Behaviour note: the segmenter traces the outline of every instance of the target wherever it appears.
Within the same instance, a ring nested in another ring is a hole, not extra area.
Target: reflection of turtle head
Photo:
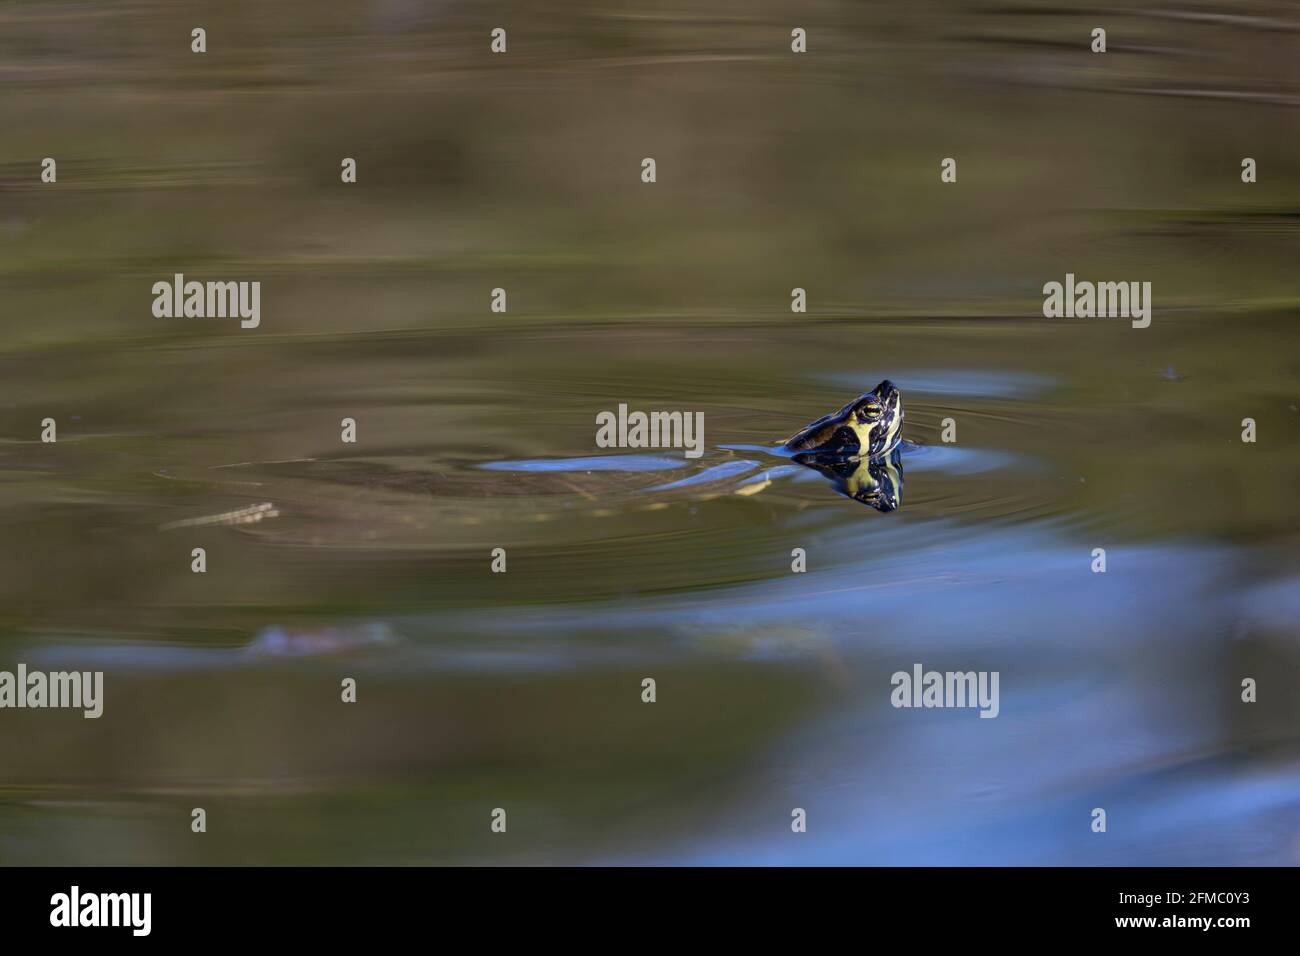
[[[900,450],[896,447],[887,457],[872,459],[852,457],[832,457],[807,454],[795,455],[794,461],[815,469],[829,479],[841,494],[870,506],[881,512],[895,511],[900,505],[903,485],[903,473]]]
[[[883,457],[896,447],[901,438],[903,411],[900,393],[891,381],[884,380],[872,391],[860,396],[837,411],[813,422],[784,443],[785,448],[798,454],[839,455],[856,455],[866,458]]]

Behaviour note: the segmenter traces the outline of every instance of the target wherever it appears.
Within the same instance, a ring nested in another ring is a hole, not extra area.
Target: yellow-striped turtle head
[[[897,447],[900,441],[904,414],[899,391],[890,381],[884,380],[873,390],[858,397],[839,410],[812,423],[784,443],[785,449],[799,454],[810,455],[853,456],[871,459],[883,457]]]

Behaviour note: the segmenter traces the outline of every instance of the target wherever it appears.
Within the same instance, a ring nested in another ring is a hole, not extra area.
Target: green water
[[[52,3],[0,6],[0,637],[0,666],[105,671],[104,715],[0,709],[0,863],[794,862],[799,863],[1296,863],[1300,845],[1300,556],[1297,328],[1300,185],[1296,24],[1265,3],[1195,6],[1202,18],[1106,13],[1110,53],[1086,51],[1098,13],[1057,6],[827,4],[796,14],[780,3],[632,4],[231,4],[206,19],[209,53],[189,53],[193,12],[149,1],[92,12]],[[815,475],[779,477],[756,494],[651,490],[778,441],[888,376],[903,392],[908,440],[902,508],[885,515],[839,496]],[[595,447],[595,415],[619,405],[704,413],[706,456],[664,472],[542,473],[490,464],[625,454]],[[890,675],[914,665],[1001,672],[1001,714],[892,709]],[[1153,322],[1043,318],[1042,285],[1065,278],[1152,282]],[[153,317],[153,282],[186,278],[261,281],[261,322]],[[275,514],[247,524],[185,524],[265,502]],[[788,53],[791,26],[809,30],[809,54]],[[495,25],[509,29],[509,53],[487,52]],[[43,156],[58,158],[58,183],[38,182]],[[340,158],[357,158],[358,183],[339,182]],[[790,833],[791,808],[808,810],[809,833]],[[1104,837],[1088,830],[1098,805],[1113,821]],[[957,183],[939,182],[942,158],[958,159]],[[207,809],[208,833],[190,832],[191,808]],[[790,312],[792,288],[808,290],[807,314]],[[1258,160],[1258,183],[1240,182],[1244,156]],[[1242,678],[1258,680],[1258,702],[1241,703]],[[357,680],[357,703],[340,702],[342,678]],[[339,440],[343,417],[356,419],[358,442]],[[507,834],[488,829],[496,807],[508,811]],[[508,290],[507,313],[488,309],[496,287]],[[507,573],[491,573],[492,549],[507,550]]]

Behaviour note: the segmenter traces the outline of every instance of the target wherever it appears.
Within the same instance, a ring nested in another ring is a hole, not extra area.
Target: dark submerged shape
[[[882,458],[898,446],[901,439],[903,412],[900,393],[891,381],[884,380],[872,391],[860,396],[836,412],[817,420],[783,443],[785,449],[799,454],[853,456],[869,459]]]

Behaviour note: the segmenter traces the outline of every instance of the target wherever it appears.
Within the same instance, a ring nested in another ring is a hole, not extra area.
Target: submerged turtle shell
[[[497,544],[534,538],[558,543],[610,534],[584,528],[589,518],[627,517],[632,521],[638,512],[660,511],[682,501],[698,501],[728,495],[749,495],[768,487],[776,473],[806,470],[786,462],[765,463],[732,455],[690,461],[663,456],[615,455],[605,457],[484,462],[446,461],[422,468],[422,460],[408,458],[346,458],[239,464],[210,471],[215,490],[238,489],[244,497],[225,513],[196,518],[180,516],[162,528],[229,523],[243,533],[278,542],[315,546],[411,548],[453,547],[490,540]],[[534,537],[527,529],[541,524],[550,528],[548,533]],[[256,495],[261,504],[249,506],[249,495]]]

